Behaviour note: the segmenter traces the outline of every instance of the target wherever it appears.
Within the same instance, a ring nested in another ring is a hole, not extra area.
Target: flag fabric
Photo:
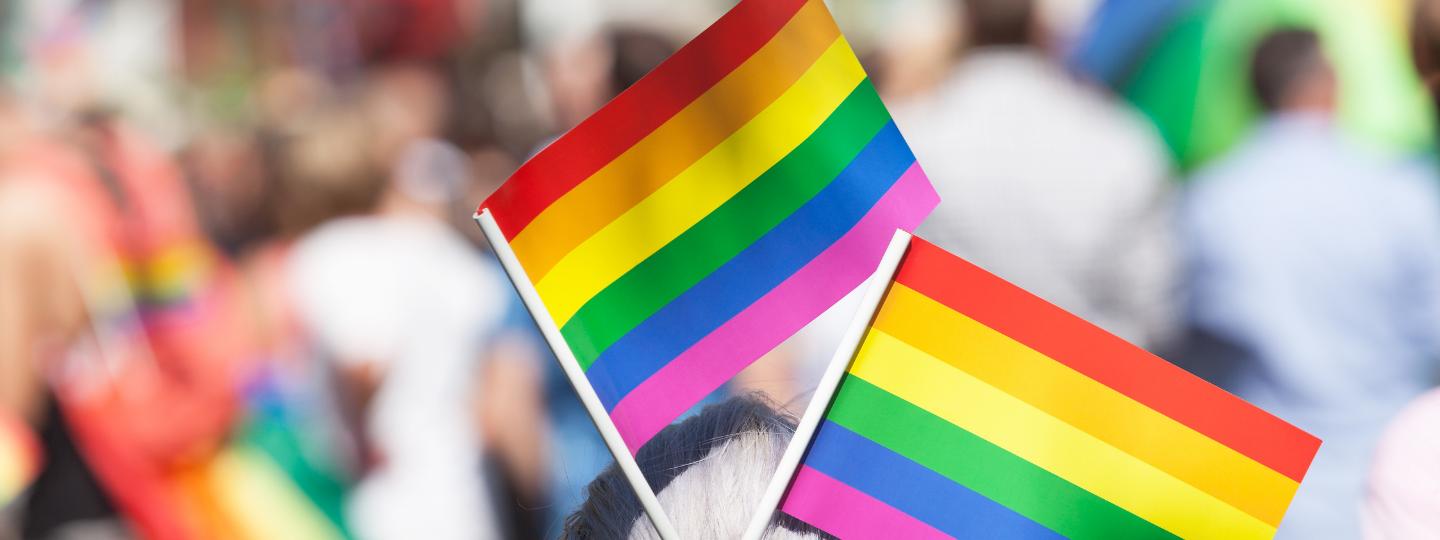
[[[902,263],[792,483],[781,510],[845,540],[982,538],[1027,539],[1271,539],[1320,444],[1320,440],[917,237]]]
[[[873,272],[896,228],[913,230],[939,200],[822,0],[745,0],[626,92],[524,164],[480,209],[489,209],[632,454],[662,428],[857,287]]]
[[[22,419],[0,407],[0,508],[5,507],[28,486],[38,473],[41,463],[41,453],[40,444],[34,433]]]

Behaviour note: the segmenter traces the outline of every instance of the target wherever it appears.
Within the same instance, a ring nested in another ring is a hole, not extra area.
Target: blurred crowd
[[[521,162],[631,85],[734,4],[731,0],[0,0],[0,540],[344,540],[557,538],[610,456],[473,223],[470,214]],[[1277,415],[1326,441],[1279,532],[1286,539],[1440,538],[1440,396],[1428,390],[1440,381],[1440,174],[1435,164],[1435,90],[1440,89],[1440,7],[1432,0],[835,0],[827,2],[944,201],[917,234]],[[859,302],[854,294],[710,397],[761,390],[793,411],[801,411]]]

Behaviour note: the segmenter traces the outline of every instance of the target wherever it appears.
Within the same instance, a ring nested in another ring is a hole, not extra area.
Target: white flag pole
[[[629,481],[644,509],[662,540],[679,540],[678,535],[659,503],[657,497],[640,470],[638,465],[580,366],[557,326],[489,210],[485,209],[473,216],[525,305],[586,409],[619,467]]]
[[[902,230],[897,230],[885,252],[876,271],[870,278],[860,305],[820,381],[817,389],[806,409],[770,483],[767,488],[742,540],[761,540],[783,495],[788,488],[796,470],[845,373],[848,369],[875,314],[910,244],[912,235]]]

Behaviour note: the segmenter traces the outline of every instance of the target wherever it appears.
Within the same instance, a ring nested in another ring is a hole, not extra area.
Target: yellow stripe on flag
[[[811,0],[766,44],[727,76],[651,133],[545,209],[510,242],[533,282],[543,279],[559,260],[581,243],[667,183],[736,132],[786,92],[841,35],[821,0]]]
[[[563,326],[586,301],[727,201],[806,140],[865,78],[864,72],[844,37],[837,39],[796,84],[748,124],[649,197],[566,255],[535,287],[558,325]]]
[[[894,285],[874,324],[877,329],[997,388],[1273,526],[1278,526],[1299,483],[1205,436],[1064,365],[899,283]]]
[[[872,328],[851,370],[851,373],[956,425],[1186,540],[1267,540],[1274,536],[1275,528],[1034,407],[879,330]]]

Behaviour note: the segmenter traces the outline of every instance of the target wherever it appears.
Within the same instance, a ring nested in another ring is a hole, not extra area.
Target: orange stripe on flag
[[[1281,474],[1009,338],[899,283],[889,291],[874,327],[1057,418],[1273,526],[1278,526],[1299,484]]]
[[[550,205],[512,239],[511,244],[532,282],[538,284],[561,259],[590,237],[660,189],[756,117],[785,93],[841,36],[822,1],[811,0],[767,44],[726,77],[654,131]]]
[[[1141,349],[917,237],[895,281],[906,286],[1202,434],[1249,457],[1299,483],[1319,447],[1321,440]]]

